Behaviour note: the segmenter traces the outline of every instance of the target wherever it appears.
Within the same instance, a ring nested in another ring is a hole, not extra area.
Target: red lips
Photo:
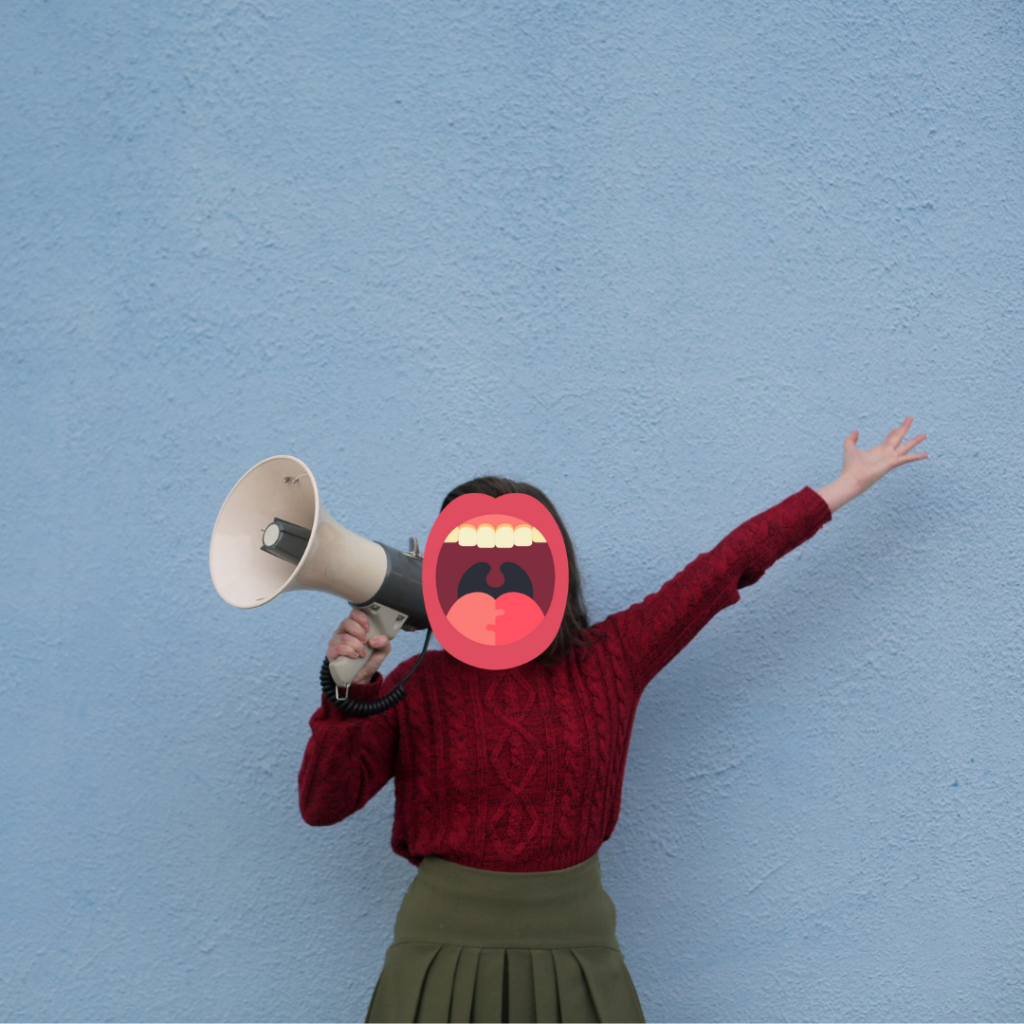
[[[512,494],[494,498],[478,493],[456,497],[442,512],[431,529],[424,552],[423,581],[424,599],[432,630],[447,653],[474,667],[496,670],[512,668],[532,660],[549,646],[561,626],[568,590],[568,567],[564,541],[552,515],[540,501],[526,494]],[[453,531],[467,524],[482,527],[485,523],[497,532],[501,525],[507,529],[498,533],[498,546],[476,547],[444,542]],[[518,537],[513,547],[507,528],[532,529],[544,539],[523,547]]]

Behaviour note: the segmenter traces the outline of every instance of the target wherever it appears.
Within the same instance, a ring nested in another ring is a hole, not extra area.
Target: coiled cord
[[[398,704],[407,695],[403,685],[417,669],[425,656],[431,635],[431,631],[428,627],[426,637],[421,654],[414,665],[397,686],[384,696],[374,701],[359,701],[347,696],[344,700],[337,697],[337,685],[331,675],[328,658],[325,657],[321,668],[320,677],[323,692],[335,707],[346,713],[361,717],[367,717],[384,712]]]

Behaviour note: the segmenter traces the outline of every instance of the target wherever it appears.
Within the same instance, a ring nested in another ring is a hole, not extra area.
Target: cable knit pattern
[[[345,715],[324,699],[310,721],[312,733],[299,774],[300,810],[308,824],[330,826],[357,811],[394,776],[397,791],[392,848],[417,866],[430,853],[469,867],[503,871],[549,871],[570,867],[591,857],[612,833],[618,820],[627,753],[636,709],[644,689],[718,611],[740,600],[739,589],[757,582],[772,563],[809,538],[832,517],[827,505],[814,490],[806,488],[741,525],[709,552],[702,554],[652,595],[587,630],[587,638],[596,641],[551,667],[534,662],[505,672],[471,668],[442,651],[429,651],[407,685],[408,697],[393,709],[367,720]],[[358,692],[360,699],[375,699],[396,685],[416,660],[414,656],[393,669],[386,681],[379,674]]]

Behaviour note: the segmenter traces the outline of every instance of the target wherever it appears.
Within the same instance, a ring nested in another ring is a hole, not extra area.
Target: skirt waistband
[[[424,858],[397,914],[394,943],[422,942],[488,948],[552,949],[599,946],[617,950],[615,905],[603,888],[598,854],[568,869],[543,872],[497,872],[462,866],[432,855]]]

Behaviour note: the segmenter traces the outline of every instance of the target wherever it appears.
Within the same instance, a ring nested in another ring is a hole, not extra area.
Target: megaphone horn
[[[333,593],[368,613],[371,633],[394,638],[400,629],[425,629],[430,627],[422,592],[422,561],[415,538],[411,538],[411,552],[403,552],[382,543],[366,539],[340,525],[321,504],[316,479],[302,460],[289,456],[276,456],[261,461],[240,478],[224,501],[214,527],[210,547],[210,573],[217,592],[228,603],[237,608],[256,608],[289,590],[317,590]],[[345,691],[370,654],[360,658],[341,657],[330,663],[330,675]]]

